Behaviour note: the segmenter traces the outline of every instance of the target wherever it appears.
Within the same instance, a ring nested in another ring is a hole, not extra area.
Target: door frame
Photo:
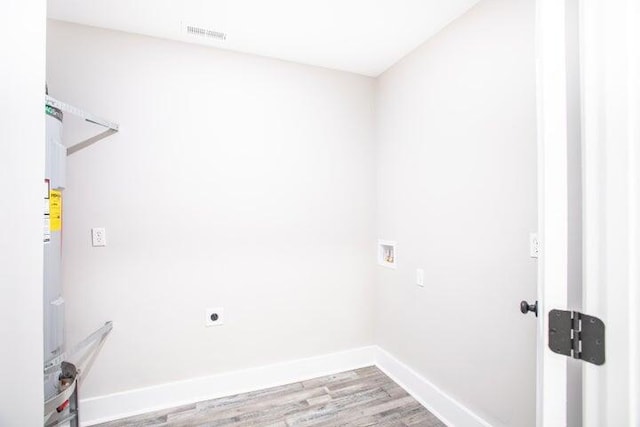
[[[536,422],[538,427],[567,426],[567,362],[565,358],[548,350],[548,312],[553,308],[566,309],[568,301],[568,265],[568,157],[567,148],[568,128],[567,105],[567,60],[565,40],[566,32],[566,1],[550,0],[536,0],[536,73],[537,101],[538,179],[538,232],[540,248],[538,263],[538,300]]]
[[[583,363],[583,421],[585,427],[605,425],[640,425],[640,285],[640,139],[640,30],[636,27],[640,19],[640,6],[637,0],[580,0],[579,10],[580,46],[580,79],[583,186],[583,312],[600,317],[606,324],[606,363],[600,366]],[[568,242],[567,121],[567,2],[555,0],[536,0],[536,63],[538,126],[538,230],[541,248],[538,270],[539,309],[537,345],[537,427],[567,426],[567,359],[548,350],[548,313],[552,308],[568,309]]]
[[[600,367],[587,364],[583,367],[584,427],[594,427],[604,425],[640,425],[640,351],[640,332],[638,312],[640,304],[640,158],[640,32],[637,28],[640,17],[640,7],[637,0],[582,0],[580,17],[581,37],[581,89],[583,100],[582,118],[583,122],[584,239],[585,263],[583,292],[585,312],[600,317],[606,324],[606,363]]]

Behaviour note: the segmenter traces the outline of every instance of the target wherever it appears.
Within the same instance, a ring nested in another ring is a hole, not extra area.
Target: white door
[[[537,47],[539,178],[539,234],[542,255],[539,260],[538,387],[537,426],[640,426],[640,334],[640,115],[640,0],[537,0]],[[601,318],[606,326],[606,362],[601,366],[575,361],[551,352],[548,347],[548,316],[551,309],[576,310]],[[581,79],[577,97],[580,112],[579,119],[580,193],[579,202],[582,206],[580,247],[582,291],[578,297],[572,296],[571,281],[572,256],[576,253],[572,234],[575,188],[572,184],[576,154],[572,149],[572,129],[575,125],[575,70]],[[572,22],[578,29],[579,62],[572,71]]]
[[[568,218],[569,212],[568,147],[567,50],[566,40],[567,24],[567,6],[565,1],[551,0],[538,0],[536,12],[536,45],[538,130],[538,234],[540,245],[540,254],[538,262],[538,289],[537,426],[542,427],[568,426],[567,395],[567,358],[552,352],[548,349],[548,312],[553,309],[566,309],[568,304]]]

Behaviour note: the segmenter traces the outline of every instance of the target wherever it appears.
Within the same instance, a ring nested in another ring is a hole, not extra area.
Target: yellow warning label
[[[62,192],[57,190],[51,190],[49,202],[50,206],[50,228],[51,232],[60,231],[62,227]]]

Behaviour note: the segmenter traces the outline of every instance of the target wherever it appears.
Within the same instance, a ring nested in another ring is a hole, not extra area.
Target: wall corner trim
[[[424,406],[449,426],[464,427],[490,427],[491,425],[475,414],[389,353],[377,346],[367,346],[349,350],[269,365],[163,384],[84,399],[80,401],[81,426],[89,426],[145,413],[216,398],[283,385],[359,368],[375,365],[402,387]]]

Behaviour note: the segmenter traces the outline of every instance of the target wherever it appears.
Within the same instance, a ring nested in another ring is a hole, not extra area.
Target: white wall
[[[536,300],[536,263],[529,257],[528,234],[536,228],[534,0],[485,0],[377,79],[58,22],[50,22],[47,77],[52,94],[121,123],[121,132],[70,157],[65,205],[65,287],[68,309],[68,342],[76,341],[106,320],[115,320],[115,328],[84,385],[84,398],[377,343],[492,424],[528,426],[535,423],[535,320],[518,312],[520,299]],[[398,270],[374,269],[375,237],[399,241]],[[209,306],[225,306],[226,326],[203,328],[203,310]],[[106,226],[109,245],[105,248],[90,247],[90,227]],[[415,268],[425,269],[425,288],[415,286]],[[377,279],[377,299],[371,284]]]
[[[356,75],[54,21],[49,23],[47,78],[52,95],[120,123],[122,132],[68,157],[68,188],[65,192],[64,277],[67,306],[68,340],[71,344],[107,320],[114,320],[114,329],[83,386],[83,398],[368,345],[373,341],[374,255],[374,155],[373,118],[374,80]],[[224,326],[204,328],[204,309],[223,305],[226,317]],[[90,247],[90,227],[106,227],[108,247]]]
[[[3,320],[0,324],[0,365],[3,369],[0,384],[0,426],[42,425],[43,417],[43,330],[42,300],[43,248],[42,237],[43,218],[44,142],[44,106],[46,2],[37,0],[11,0],[4,2],[0,30],[0,91],[2,98],[0,105],[0,180],[3,184],[0,219],[3,229],[0,241],[0,290]]]
[[[536,163],[534,29],[534,0],[484,0],[380,77],[377,83],[378,177],[378,237],[398,241],[398,270],[379,268],[376,342],[495,426],[533,426],[535,422],[535,319],[521,315],[518,307],[521,299],[536,300],[536,261],[529,258],[528,233],[536,228]],[[415,268],[425,269],[425,288],[415,286]]]

